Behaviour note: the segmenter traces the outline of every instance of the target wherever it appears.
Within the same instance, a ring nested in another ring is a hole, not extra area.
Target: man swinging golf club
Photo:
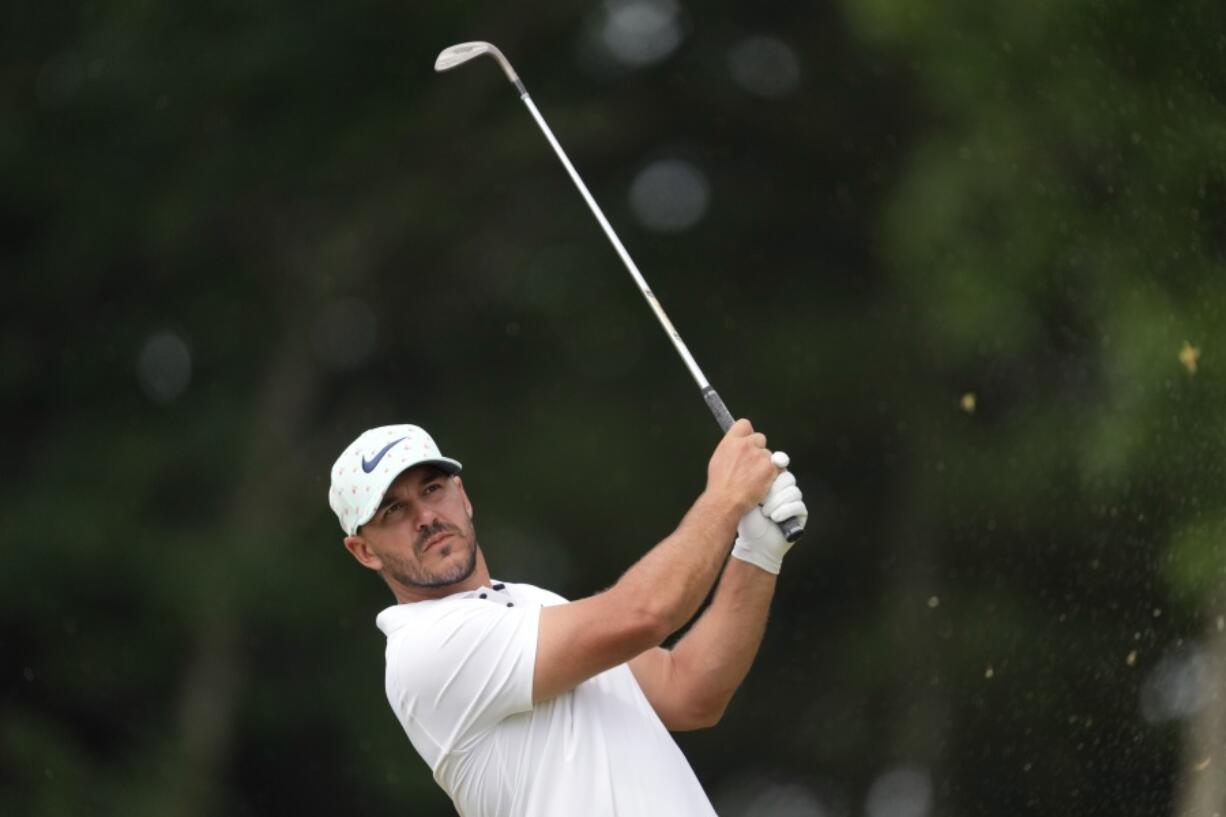
[[[573,602],[538,587],[492,580],[474,525],[474,506],[462,483],[459,461],[443,456],[427,432],[411,424],[368,429],[341,454],[332,469],[329,500],[345,532],[344,545],[360,564],[379,573],[398,602],[378,615],[377,624],[387,637],[385,682],[388,700],[416,750],[463,817],[574,817],[578,815],[693,817],[715,815],[710,802],[669,732],[715,725],[746,674],[759,646],[781,562],[790,545],[777,523],[788,518],[806,522],[807,510],[782,452],[770,453],[764,436],[743,419],[731,426],[708,461],[706,487],[677,526],[606,590]],[[671,650],[659,645],[692,618],[718,578],[714,600]]]

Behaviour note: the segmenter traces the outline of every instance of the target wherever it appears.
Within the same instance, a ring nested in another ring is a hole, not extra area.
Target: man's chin
[[[449,574],[445,573],[442,579],[444,585],[450,585],[459,583],[468,579],[475,571],[476,563],[474,550],[474,555],[459,565],[453,573]]]
[[[466,580],[475,572],[476,564],[476,549],[474,546],[459,564],[450,565],[433,575],[415,577],[411,579],[407,577],[398,577],[402,583],[413,586],[435,589],[443,588],[460,583]],[[438,554],[443,559],[455,558],[455,554],[440,550]],[[451,548],[450,543],[446,547]]]

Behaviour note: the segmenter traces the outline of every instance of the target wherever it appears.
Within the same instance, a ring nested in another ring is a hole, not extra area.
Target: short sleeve
[[[534,606],[507,607],[476,600],[465,600],[447,604],[445,609],[411,626],[388,645],[387,688],[389,701],[416,745],[422,739],[437,752],[445,753],[492,728],[506,717],[532,709],[532,690],[540,610]]]

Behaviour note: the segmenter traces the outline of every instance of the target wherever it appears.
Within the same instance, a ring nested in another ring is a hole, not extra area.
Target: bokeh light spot
[[[729,50],[727,57],[728,69],[733,79],[739,86],[756,95],[769,98],[780,98],[795,91],[800,81],[800,62],[792,48],[779,39],[763,36],[752,36],[741,40]]]
[[[865,806],[868,817],[927,817],[931,808],[932,788],[928,773],[924,769],[908,766],[902,766],[881,774],[872,784],[868,792]]]
[[[673,0],[606,0],[603,6],[603,21],[599,29],[599,40],[613,58],[629,66],[639,67],[655,63],[665,58],[677,48],[683,38],[679,19],[681,7]]]
[[[192,372],[191,353],[185,341],[177,334],[167,329],[156,333],[147,338],[140,351],[137,362],[137,375],[140,386],[145,395],[158,404],[168,404],[182,395],[190,383]]]
[[[633,180],[629,195],[631,208],[638,220],[647,228],[661,232],[679,232],[690,228],[700,221],[706,213],[710,198],[710,187],[703,172],[689,162],[676,159],[655,161],[642,170]]]
[[[1208,658],[1202,649],[1195,647],[1184,647],[1171,652],[1158,662],[1150,672],[1142,686],[1140,694],[1140,707],[1143,718],[1150,723],[1186,718],[1203,709],[1210,702],[1213,691],[1213,672]]]

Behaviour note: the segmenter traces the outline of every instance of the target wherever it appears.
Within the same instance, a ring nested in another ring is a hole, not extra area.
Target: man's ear
[[[383,566],[381,559],[370,549],[364,538],[357,536],[346,536],[343,541],[346,548],[360,564],[369,569],[376,571],[381,571]]]

